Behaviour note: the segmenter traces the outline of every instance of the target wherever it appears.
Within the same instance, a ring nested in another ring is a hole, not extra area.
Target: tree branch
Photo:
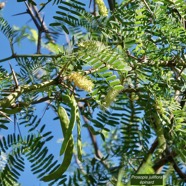
[[[42,36],[41,38],[43,32],[45,32],[46,36],[46,38],[48,38],[51,42],[55,42],[54,41],[50,34],[49,33],[48,29],[44,22],[44,19],[41,18],[39,11],[36,6],[32,5],[33,4],[28,4],[26,1],[25,4],[27,7],[27,11],[31,17],[34,23],[35,24],[38,31],[38,35],[37,48],[37,54],[40,54],[41,52],[41,40]]]
[[[54,55],[50,54],[16,54],[12,55],[8,57],[1,59],[0,58],[0,63],[3,62],[13,59],[14,59],[22,57],[39,57],[37,58],[41,57],[56,58],[61,57],[64,55],[62,54],[58,54]]]
[[[37,20],[35,16],[33,11],[32,10],[31,6],[25,1],[25,6],[26,4],[28,14],[30,15],[35,25],[38,30],[40,29],[40,25]]]
[[[186,174],[182,172],[182,171],[177,164],[172,155],[169,151],[168,148],[166,152],[169,157],[169,161],[173,164],[174,170],[178,173],[179,177],[185,181],[186,181]]]
[[[33,91],[41,91],[43,89],[52,85],[57,85],[58,83],[58,77],[54,79],[49,81],[44,82],[40,84],[26,85],[20,86],[16,89],[15,90],[15,91],[2,100],[0,100],[0,107],[1,107],[5,108],[10,107],[15,104],[15,103],[17,99],[21,94],[26,93]]]
[[[161,169],[159,168],[165,165],[169,162],[170,162],[170,158],[172,157],[172,158],[177,156],[178,155],[174,152],[169,153],[171,154],[167,154],[157,162],[154,164],[153,168],[155,171],[156,172],[159,170],[157,169]]]
[[[152,14],[153,17],[154,15],[147,2],[145,1],[147,0],[142,0],[150,13]]]
[[[45,32],[46,36],[46,38],[47,38],[52,42],[54,43],[54,40],[50,34],[50,33],[44,21],[44,19],[42,19],[40,14],[39,11],[36,6],[32,6],[33,9],[36,17],[40,23],[42,33],[43,32]]]
[[[95,135],[94,136],[92,132],[91,131],[91,130],[89,126],[87,127],[92,143],[94,148],[95,154],[98,159],[102,159],[103,157],[103,156],[100,150],[99,150]],[[84,115],[83,118],[84,122],[88,124],[88,120]]]
[[[152,144],[151,147],[144,158],[143,159],[143,160],[138,168],[136,172],[138,172],[144,163],[146,163],[146,161],[153,153],[158,146],[158,139],[156,138]]]
[[[93,145],[95,154],[96,156],[107,169],[109,169],[109,166],[107,162],[105,162],[104,157],[100,150],[99,149],[96,139],[95,135],[93,134],[88,124],[89,122],[88,118],[86,116],[82,115],[82,117],[85,123],[88,125],[87,129],[89,133],[89,135]],[[80,112],[83,108],[84,110],[84,105],[81,105],[79,102],[78,105],[80,109]]]
[[[115,7],[115,0],[108,0],[109,7],[111,11],[114,11]]]

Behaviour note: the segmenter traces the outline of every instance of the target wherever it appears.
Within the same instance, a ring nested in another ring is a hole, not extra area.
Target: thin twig
[[[74,154],[75,160],[81,171],[84,175],[86,175],[86,171],[84,169],[82,164],[78,158],[76,154]]]
[[[100,162],[108,169],[109,169],[109,165],[108,164],[104,159],[104,157],[100,150],[99,150],[95,135],[93,134],[90,128],[91,127],[87,127],[88,133],[89,131],[90,138],[92,142],[94,149],[95,154],[98,159],[102,161]],[[86,118],[83,114],[82,117],[85,123],[88,124],[89,121],[88,118]],[[82,110],[84,106],[80,106],[80,104],[78,105],[80,108],[80,110]]]
[[[44,32],[45,32],[46,36],[46,38],[47,38],[52,42],[54,43],[54,40],[50,34],[50,33],[44,21],[44,19],[42,19],[40,14],[39,11],[36,6],[32,6],[33,9],[36,17],[39,22],[41,27],[41,31]]]
[[[143,165],[145,162],[146,164],[146,161],[149,157],[152,153],[153,155],[153,153],[158,146],[158,139],[156,138],[152,144],[151,147],[144,158],[143,159],[143,160],[137,170],[137,173]]]
[[[42,12],[40,11],[43,10],[46,6],[48,4],[53,0],[48,0],[48,2],[44,3],[40,9],[39,8],[38,12]]]
[[[145,1],[147,0],[142,0],[149,11],[153,16],[154,16],[154,15],[147,2]]]
[[[92,134],[94,133],[92,133],[90,128],[88,127],[87,127],[91,140],[94,148],[95,154],[98,159],[103,159],[103,156],[100,150],[99,150],[95,135]],[[84,120],[87,124],[88,120],[84,115],[83,117]]]
[[[186,174],[182,172],[182,171],[177,164],[173,157],[169,151],[170,150],[166,150],[166,152],[169,156],[170,154],[169,160],[173,165],[174,170],[178,173],[179,177],[183,179],[185,182],[186,180]]]
[[[22,141],[23,141],[23,139],[21,131],[18,123],[17,120],[16,114],[14,114],[14,123],[15,129],[13,130],[16,130],[16,125],[18,129],[18,131],[20,136]]]
[[[34,12],[33,12],[31,7],[29,6],[27,2],[25,2],[25,4],[27,7],[28,14],[29,14],[34,22],[34,23],[38,30],[40,29],[40,26],[37,20],[35,14],[34,16]]]
[[[38,31],[38,35],[37,48],[37,54],[41,54],[41,41],[42,33],[39,29]]]
[[[96,4],[95,0],[93,2],[93,15],[96,16]]]
[[[2,59],[0,59],[0,63],[3,62],[5,62],[9,60],[23,57],[34,57],[32,58],[36,57],[40,58],[40,57],[55,58],[61,57],[64,55],[62,54],[57,54],[53,55],[49,54],[14,54],[10,56]]]
[[[46,35],[46,39],[47,37],[51,42],[55,42],[54,41],[53,39],[49,33],[48,29],[44,22],[44,19],[42,19],[38,9],[37,8],[37,7],[31,4],[28,4],[26,1],[25,3],[27,7],[28,11],[28,12],[30,15],[35,24],[38,31],[38,35],[37,48],[37,54],[40,54],[41,52],[41,42],[42,34],[44,31]]]
[[[109,7],[111,11],[114,11],[115,7],[115,0],[108,0]]]
[[[48,96],[44,97],[43,97],[37,100],[32,102],[31,104],[34,104],[32,105],[45,102],[50,100],[51,98]]]

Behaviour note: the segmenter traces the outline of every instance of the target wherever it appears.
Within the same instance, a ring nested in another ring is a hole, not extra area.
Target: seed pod
[[[74,144],[73,136],[71,135],[70,134],[70,138],[68,142],[67,147],[64,154],[64,158],[62,163],[58,168],[58,169],[48,175],[43,177],[42,180],[47,182],[56,179],[60,178],[65,171],[66,171],[70,164],[72,159],[73,154]],[[63,134],[64,136],[67,131],[69,126],[69,122],[70,122],[67,114],[65,109],[63,107],[59,106],[58,109],[58,114],[60,121],[61,126]]]

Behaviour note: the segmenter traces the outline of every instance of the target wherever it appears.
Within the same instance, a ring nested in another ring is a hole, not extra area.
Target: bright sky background
[[[7,0],[6,5],[4,9],[0,11],[0,14],[8,21],[11,26],[16,26],[20,27],[25,25],[29,25],[31,27],[35,29],[35,27],[29,15],[26,14],[17,16],[12,15],[25,12],[26,8],[24,3],[19,3],[15,0]],[[53,122],[53,118],[57,116],[55,114],[51,109],[46,112],[41,123],[46,125],[45,132],[49,131],[53,131],[54,138],[49,143],[49,148],[57,158],[62,159],[59,155],[61,144],[56,142],[62,138],[62,134],[59,122],[57,121]],[[30,166],[29,162],[25,161],[26,165],[25,172],[21,172],[21,177],[19,182],[23,186],[47,186],[48,184],[43,182],[39,182],[35,175],[32,174],[30,170]],[[15,46],[15,50],[17,54],[32,54],[36,52],[36,47],[25,39],[22,43],[20,47]],[[0,33],[0,59],[5,58],[11,56],[9,44],[5,36]],[[53,21],[52,17],[57,9],[57,6],[48,6],[41,12],[45,17],[45,21],[47,25]],[[0,138],[4,135],[11,134],[15,132],[19,134],[17,128],[14,132],[14,123],[9,123],[10,126],[8,130],[0,130]],[[38,107],[38,115],[40,116],[43,114],[46,104],[40,104]],[[87,143],[88,135],[87,130],[84,130],[83,135],[82,134],[84,140],[85,138]],[[11,70],[7,62],[2,62],[1,65],[7,68],[7,70]],[[19,128],[21,129],[22,136],[24,136],[25,129],[23,125]],[[8,62],[10,62],[16,70],[15,61],[16,60],[12,60]],[[45,2],[44,0],[37,0],[36,3],[39,4]],[[60,42],[61,44],[65,44],[65,40]],[[85,0],[84,0],[81,2],[90,2]]]
[[[26,14],[17,16],[12,16],[15,14],[21,13],[26,11],[26,7],[24,3],[17,3],[17,0],[6,0],[6,5],[4,9],[0,11],[0,13],[8,21],[11,26],[16,26],[20,27],[25,25],[29,25],[31,27],[35,29],[35,26],[32,21],[29,15]],[[62,134],[59,121],[54,121],[53,118],[57,116],[50,108],[45,114],[40,124],[46,124],[45,132],[52,131],[54,137],[48,144],[49,150],[55,155],[56,159],[63,160],[59,157],[59,153],[61,145],[58,141],[62,139]],[[30,165],[28,161],[25,161],[25,172],[20,172],[21,176],[19,182],[23,186],[48,186],[48,183],[40,182],[36,177],[30,170]],[[20,47],[16,46],[15,50],[17,54],[33,54],[36,52],[36,48],[32,42],[32,44],[25,39],[22,43]],[[5,36],[0,33],[0,59],[5,58],[11,56],[9,44]],[[47,25],[53,21],[52,17],[57,9],[57,6],[48,6],[41,12],[45,17],[45,21]],[[16,132],[16,134],[19,134],[17,128],[14,132],[14,123],[10,123],[9,130],[0,130],[0,137]],[[86,129],[82,128],[82,138],[83,142],[90,143],[89,137],[88,133]],[[37,112],[40,117],[46,108],[46,103],[37,106]],[[9,64],[6,62],[2,62],[1,65],[7,68],[7,70],[10,70]],[[25,130],[24,125],[20,126],[22,136],[24,137]],[[36,0],[36,3],[38,4],[48,1],[46,0]],[[8,62],[10,62],[17,71],[15,64],[15,59]],[[58,43],[63,44],[65,43],[65,40],[60,39]],[[89,4],[89,0],[82,0],[82,2]]]
[[[12,15],[24,12],[26,11],[26,7],[24,3],[19,3],[15,0],[7,0],[6,7],[2,10],[0,12],[3,16],[8,21],[11,26],[16,26],[21,27],[25,25],[29,25],[30,27],[35,29],[35,26],[32,21],[29,15],[26,14],[17,16],[12,16]],[[59,121],[54,121],[53,119],[57,115],[51,110],[47,110],[40,124],[46,124],[45,132],[52,131],[54,137],[48,144],[49,150],[54,154],[56,158],[62,161],[62,157],[59,157],[59,152],[62,144],[57,141],[62,140],[62,134]],[[48,183],[40,182],[36,177],[30,170],[30,163],[25,159],[25,172],[20,172],[21,176],[19,182],[23,186],[48,186]],[[34,54],[36,51],[36,47],[32,42],[32,44],[25,39],[21,44],[19,48],[19,46],[14,47],[17,54]],[[0,33],[0,59],[5,58],[11,56],[11,53],[10,49],[9,44],[5,36]],[[47,6],[42,12],[45,18],[45,22],[47,25],[53,21],[53,16],[57,10],[57,6]],[[4,135],[11,134],[15,132],[19,134],[17,128],[14,132],[14,123],[10,123],[9,130],[0,130],[0,137]],[[82,128],[82,139],[83,143],[91,143],[87,129]],[[44,103],[37,106],[37,112],[38,116],[42,116],[44,111],[46,107],[46,103]],[[7,62],[0,63],[2,65],[8,70],[10,70],[9,63],[8,65]],[[22,136],[24,136],[25,130],[26,132],[24,125],[20,126]],[[15,60],[9,61],[16,71]],[[57,42],[61,44],[66,44],[65,39],[61,39]],[[36,3],[38,4],[48,1],[46,0],[37,0]],[[82,2],[89,4],[89,0],[82,0]],[[73,160],[72,167],[77,166]],[[100,138],[97,136],[98,143],[101,142]],[[88,150],[89,154],[94,149]],[[70,167],[68,170],[70,171]],[[86,151],[87,153],[87,148]]]

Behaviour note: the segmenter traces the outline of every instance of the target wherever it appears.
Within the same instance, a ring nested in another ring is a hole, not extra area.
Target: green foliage
[[[78,24],[76,23],[79,22],[79,16],[81,16],[81,13],[79,12],[85,11],[84,6],[85,8],[85,4],[75,0],[70,0],[72,1],[61,1],[59,6],[58,7],[58,11],[56,11],[56,15],[53,17],[56,21],[56,22],[49,24],[52,26],[59,26],[68,34],[69,34],[69,30],[67,29],[67,25],[72,27]],[[56,3],[59,4],[59,2]]]
[[[49,30],[37,15],[31,18],[39,24],[34,28],[21,28],[13,30],[5,19],[0,16],[0,30],[5,36],[9,40],[12,54],[8,58],[0,59],[0,63],[11,60],[17,65],[11,72],[0,66],[0,130],[9,129],[9,123],[14,115],[14,124],[18,121],[18,126],[24,126],[27,131],[24,138],[20,135],[10,134],[1,138],[0,143],[0,149],[1,155],[6,154],[5,166],[0,170],[0,180],[2,185],[10,185],[16,183],[25,167],[24,160],[27,159],[31,164],[31,170],[40,180],[60,185],[120,185],[129,184],[131,175],[135,174],[164,173],[166,185],[183,185],[186,178],[184,171],[186,158],[185,143],[186,134],[185,130],[186,70],[185,71],[186,53],[185,1],[178,0],[174,1],[117,1],[108,1],[111,10],[108,15],[97,15],[97,9],[93,6],[93,12],[89,12],[85,4],[78,0],[66,1],[49,0],[41,6],[41,10],[48,6],[58,5]],[[47,101],[47,106],[45,111],[52,108],[58,115],[57,119],[62,131],[64,140],[59,154],[63,156],[63,162],[58,163],[48,144],[53,137],[52,131],[44,132],[47,123],[43,125],[43,116],[36,114],[39,105]],[[15,54],[13,41],[21,44],[24,37],[36,44],[36,54]],[[60,41],[52,39],[51,29],[58,37],[64,30],[67,40],[67,44],[61,46]],[[92,145],[84,137],[84,129],[88,131]],[[28,1],[29,8],[33,8],[35,1]],[[22,0],[17,2],[27,2]]]
[[[12,29],[8,23],[4,18],[0,16],[0,29],[3,34],[4,34],[11,42],[13,38],[13,33]]]
[[[1,174],[1,184],[4,185],[13,185],[17,180],[21,174],[20,172],[23,172],[25,168],[25,164],[24,162],[25,156],[29,162],[30,160],[31,166],[31,170],[33,173],[38,175],[38,178],[42,178],[43,174],[51,170],[51,168],[55,166],[57,163],[57,161],[53,161],[54,157],[52,154],[48,154],[48,149],[45,145],[45,143],[53,138],[53,137],[50,132],[43,133],[43,131],[45,127],[45,125],[43,125],[40,130],[39,130],[37,135],[33,134],[31,134],[27,135],[24,139],[19,135],[11,134],[13,135],[8,135],[6,140],[4,136],[0,142],[1,154],[4,153],[6,154],[7,160],[6,158],[7,164],[3,168]],[[64,179],[64,177],[61,178]]]

